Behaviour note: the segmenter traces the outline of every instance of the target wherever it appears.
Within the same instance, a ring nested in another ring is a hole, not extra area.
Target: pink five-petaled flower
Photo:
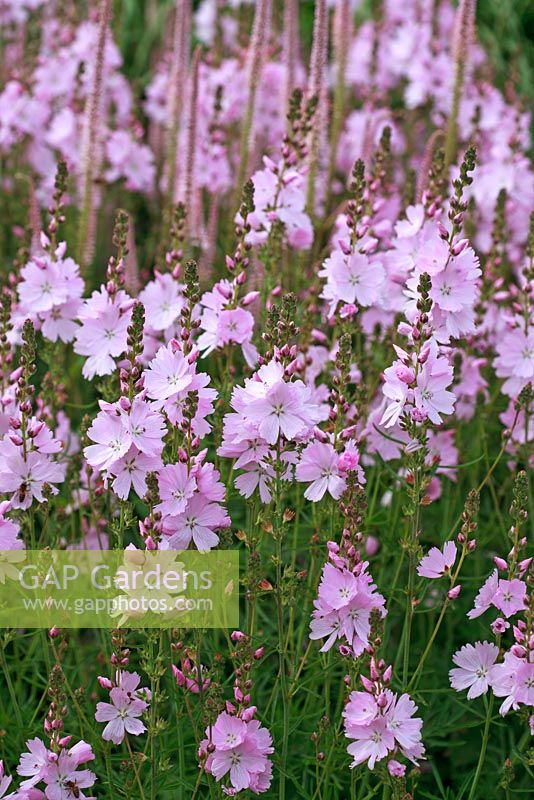
[[[527,588],[525,583],[518,579],[507,580],[499,579],[497,590],[492,599],[492,604],[504,614],[507,618],[524,609],[526,604],[526,596]]]
[[[367,760],[369,769],[374,769],[375,763],[383,759],[394,749],[395,743],[393,733],[388,729],[386,717],[378,716],[366,725],[350,725],[347,729],[346,733],[348,737],[355,740],[346,749],[353,758],[351,769]]]
[[[396,742],[406,756],[416,763],[419,758],[423,757],[425,750],[421,740],[422,719],[414,716],[418,708],[409,695],[405,693],[398,696],[386,688],[384,693],[388,701],[384,714],[387,720],[388,729],[393,733]]]
[[[41,739],[37,737],[26,742],[27,752],[21,754],[19,764],[17,768],[17,773],[27,779],[21,783],[21,788],[25,789],[35,786],[42,778],[45,771],[48,766],[50,753]]]
[[[170,549],[187,549],[192,540],[199,551],[204,551],[210,550],[218,544],[219,538],[214,529],[228,526],[230,521],[224,508],[217,503],[207,502],[202,495],[196,495],[188,501],[186,509],[176,516],[168,517],[164,519],[164,533],[169,536],[168,545]]]
[[[453,662],[458,666],[450,670],[449,675],[451,685],[457,692],[469,688],[467,696],[470,700],[486,693],[491,685],[492,676],[494,672],[493,668],[499,653],[499,648],[494,644],[485,642],[477,642],[473,645],[467,644],[454,654]]]
[[[445,358],[438,357],[434,358],[430,357],[422,366],[417,376],[414,397],[416,408],[427,415],[431,422],[437,425],[442,423],[441,414],[451,415],[454,411],[455,395],[446,388],[451,384],[453,375],[452,369]]]
[[[211,735],[212,742],[218,750],[229,750],[241,744],[245,740],[247,733],[247,724],[241,719],[224,712],[219,715],[212,730]]]
[[[77,770],[78,766],[84,762],[79,758],[75,747],[69,750],[62,750],[56,759],[50,761],[43,775],[43,781],[47,784],[45,792],[47,800],[92,800],[80,790],[92,787],[97,777],[90,769]],[[90,759],[84,757],[85,761]]]
[[[260,726],[256,719],[240,719],[222,711],[212,727],[206,729],[206,739],[201,742],[199,752],[203,755],[207,754],[210,744],[213,751],[208,754],[205,765],[206,771],[220,781],[225,775],[229,775],[230,785],[222,790],[227,794],[234,794],[238,791],[249,789],[258,795],[270,787],[272,767],[268,757],[273,751],[271,736],[266,728]]]
[[[304,449],[296,469],[296,479],[301,482],[311,482],[304,494],[306,499],[316,502],[320,501],[327,490],[334,499],[339,499],[346,486],[346,481],[340,473],[339,462],[340,458],[330,443],[313,442]]]
[[[95,310],[93,306],[93,298],[85,303],[92,308],[89,313],[83,313],[82,320],[82,326],[78,331],[74,347],[74,352],[88,357],[82,371],[85,378],[91,379],[96,375],[106,375],[112,373],[115,367],[114,357],[120,356],[125,350],[127,346],[127,330],[131,320],[131,310],[123,310],[119,303],[109,301],[103,305],[101,301]]]
[[[98,722],[108,722],[102,733],[102,738],[107,741],[111,741],[115,744],[120,744],[127,733],[137,736],[143,733],[146,729],[144,724],[139,718],[147,708],[147,703],[137,698],[133,697],[121,688],[115,687],[110,692],[111,703],[98,702],[95,718]]]
[[[181,351],[173,348],[172,344],[166,347],[161,347],[154,358],[150,363],[144,374],[144,383],[148,396],[156,400],[163,401],[191,386],[195,375],[195,370]]]
[[[497,591],[499,583],[498,572],[495,570],[487,579],[479,591],[474,602],[474,608],[467,613],[468,618],[473,619],[480,616],[492,605],[494,597]]]
[[[324,568],[319,591],[320,598],[325,601],[331,609],[338,610],[347,606],[357,593],[358,589],[357,579],[349,570],[336,568],[333,564],[327,563]]]
[[[175,516],[183,512],[187,505],[188,500],[194,495],[197,485],[195,478],[190,473],[186,464],[181,463],[165,465],[159,472],[158,479],[159,493],[161,501],[154,509],[164,515],[168,515]]]
[[[442,551],[435,547],[432,547],[427,555],[422,558],[418,567],[417,572],[419,576],[435,579],[441,577],[447,573],[456,561],[457,548],[454,542],[450,541],[444,544]]]
[[[281,434],[288,440],[294,439],[307,425],[306,419],[303,413],[303,403],[296,386],[279,380],[269,389],[264,397],[252,401],[247,410],[247,415],[252,421],[257,423],[260,435],[270,444],[275,444]]]

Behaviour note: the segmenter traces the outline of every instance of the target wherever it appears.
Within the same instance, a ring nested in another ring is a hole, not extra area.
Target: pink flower
[[[3,762],[4,761],[0,760],[0,798],[6,798],[6,793],[12,781],[12,777],[5,775]],[[17,793],[9,795],[6,799],[11,798],[17,798]]]
[[[256,793],[262,793],[269,788],[271,780],[271,765],[268,757],[273,751],[271,736],[266,728],[262,727],[258,721],[252,718],[245,720],[222,711],[212,727],[206,729],[206,739],[201,742],[200,753],[206,753],[208,744],[215,748],[206,758],[206,771],[219,781],[228,774],[231,786],[224,789],[225,793],[230,795],[249,788]]]
[[[148,283],[139,294],[139,301],[144,305],[148,327],[156,332],[168,330],[177,319],[185,303],[181,290],[181,285],[168,273],[162,274],[156,271],[154,280]]]
[[[129,451],[132,443],[131,437],[122,422],[121,416],[111,414],[106,411],[101,411],[95,419],[88,431],[88,437],[97,444],[87,446],[84,450],[85,457],[91,466],[104,470],[111,467]]]
[[[228,526],[230,521],[223,507],[215,503],[206,503],[204,498],[200,495],[195,495],[188,502],[184,511],[178,515],[164,518],[164,531],[168,539],[168,546],[172,549],[186,549],[192,540],[198,550],[207,551],[215,547],[219,541],[219,537],[214,531],[219,528]]]
[[[49,752],[42,740],[37,738],[26,741],[27,752],[21,754],[19,764],[17,768],[17,773],[27,779],[21,783],[21,788],[29,788],[35,786],[42,778],[49,764]]]
[[[47,800],[79,800],[90,799],[80,790],[92,787],[96,780],[96,775],[88,769],[78,770],[78,766],[83,763],[80,759],[80,754],[76,752],[74,747],[69,750],[61,750],[56,759],[50,761],[42,777],[43,781],[47,784],[45,792]]]
[[[197,486],[195,478],[190,474],[187,465],[181,463],[165,465],[160,471],[158,477],[159,493],[162,502],[157,505],[155,509],[165,515],[171,515],[175,516],[183,512],[187,505],[189,499],[193,496]]]
[[[41,503],[45,502],[43,488],[45,484],[49,484],[52,494],[58,494],[58,488],[52,484],[63,482],[65,474],[65,465],[56,463],[48,456],[37,451],[29,451],[25,457],[22,448],[13,444],[9,439],[5,438],[0,444],[0,492],[12,493],[11,502],[12,507],[26,509],[30,507],[34,498]]]
[[[116,463],[127,454],[132,446],[150,458],[159,458],[163,449],[163,439],[166,429],[162,415],[152,409],[146,401],[136,396],[127,411],[119,402],[113,404],[100,402],[101,410],[90,427],[87,435],[95,444],[87,446],[84,450],[85,457],[90,465],[101,470],[109,470],[116,474]]]
[[[21,271],[21,281],[18,287],[18,292],[22,305],[33,313],[48,312],[55,306],[65,303],[69,298],[69,289],[67,277],[62,270],[62,262],[54,262],[47,254],[24,265]],[[74,264],[72,258],[68,260]]]
[[[507,618],[526,608],[526,584],[522,581],[518,579],[509,580],[499,579],[497,590],[492,599],[492,604],[502,612]]]
[[[347,737],[356,740],[347,747],[347,751],[353,758],[351,769],[366,761],[370,770],[374,769],[375,763],[387,757],[388,753],[394,749],[395,743],[393,734],[387,725],[387,719],[383,716],[378,716],[367,725],[351,725],[346,732]]]
[[[260,435],[270,444],[275,444],[281,434],[290,441],[308,426],[307,420],[301,397],[297,389],[293,384],[279,381],[268,390],[265,397],[252,401],[246,410],[248,418],[257,423]]]
[[[449,675],[452,688],[459,691],[469,688],[467,696],[470,700],[486,693],[491,685],[494,672],[494,665],[499,655],[499,649],[496,645],[486,642],[477,642],[473,645],[469,644],[463,646],[453,657],[453,662],[458,666],[450,670]]]
[[[424,756],[424,748],[421,741],[422,719],[413,716],[419,709],[407,693],[398,696],[389,690],[385,690],[385,694],[389,701],[384,712],[388,728],[392,732],[396,742],[407,757],[414,761]]]
[[[395,225],[395,232],[399,238],[406,238],[414,236],[419,232],[423,224],[425,216],[424,208],[422,204],[408,206],[405,211],[406,219],[399,220]]]
[[[406,772],[406,766],[393,759],[389,760],[387,766],[389,774],[393,777],[398,777],[403,778]]]
[[[501,391],[512,397],[516,397],[524,386],[529,382],[534,382],[534,327],[530,325],[526,334],[522,327],[522,321],[518,320],[518,326],[498,339],[496,345],[497,356],[494,362],[497,376],[506,379]]]
[[[441,414],[452,414],[454,410],[455,395],[447,389],[453,379],[453,371],[446,359],[438,357],[430,357],[421,367],[417,377],[417,383],[414,393],[414,398],[416,407],[427,414],[429,419],[435,424],[442,424]]]
[[[161,458],[158,456],[149,456],[141,452],[132,444],[127,453],[117,460],[113,462],[109,469],[110,474],[115,476],[112,487],[117,496],[126,501],[132,488],[140,498],[145,497],[147,490],[146,477],[149,472],[156,471],[161,467]]]
[[[194,378],[194,369],[180,350],[174,349],[170,345],[159,349],[155,357],[144,372],[144,383],[148,396],[157,400],[165,400],[190,387]]]
[[[332,564],[327,563],[324,568],[319,589],[319,597],[333,610],[338,610],[349,605],[350,601],[355,597],[358,591],[358,583],[356,578],[350,571],[339,569]]]
[[[534,707],[534,663],[524,662],[517,670],[515,677],[514,700],[516,703]]]
[[[339,457],[332,445],[327,443],[313,442],[304,449],[296,469],[296,477],[298,481],[311,483],[306,490],[304,496],[315,503],[321,500],[327,491],[335,499],[339,499],[346,486],[346,480],[340,475],[339,462]]]
[[[360,306],[367,307],[373,305],[378,299],[385,276],[385,270],[380,262],[371,262],[368,256],[356,251],[346,255],[340,250],[335,250],[325,262],[319,276],[328,278],[322,296],[330,302],[329,314],[333,314],[340,301],[350,304],[357,302]]]
[[[147,729],[140,718],[149,705],[142,700],[133,698],[121,688],[116,687],[110,690],[111,703],[98,702],[95,717],[98,722],[108,722],[102,733],[102,738],[107,741],[111,741],[115,744],[120,744],[127,733],[137,736],[141,734]]]
[[[88,357],[82,371],[85,378],[90,379],[97,375],[108,375],[115,369],[115,363],[113,359],[121,355],[127,349],[127,330],[131,320],[131,309],[123,309],[120,303],[121,297],[115,297],[113,302],[102,289],[100,293],[94,293],[91,299],[86,301],[84,310],[81,315],[82,326],[78,331],[74,346],[74,352]]]
[[[444,543],[442,552],[437,547],[432,547],[427,555],[422,558],[418,567],[417,572],[421,577],[434,578],[439,578],[449,571],[455,562],[457,551],[456,544],[451,541]]]
[[[366,725],[372,722],[379,713],[379,708],[373,695],[368,692],[362,692],[352,691],[349,697],[349,700],[344,709],[343,714],[345,721],[345,729],[348,733],[352,726],[357,726]]]
[[[152,409],[148,403],[137,396],[133,401],[129,410],[125,411],[119,404],[118,408],[123,426],[130,438],[131,443],[140,451],[149,456],[159,456],[163,448],[163,438],[167,431],[162,415]]]
[[[423,241],[415,256],[415,263],[418,274],[428,273],[431,277],[439,274],[445,267],[449,258],[449,246],[438,234],[437,230],[434,228],[431,236],[427,236]]]
[[[295,170],[282,170],[281,163],[277,165],[265,157],[266,168],[255,172],[252,177],[254,185],[254,212],[248,215],[247,221],[253,227],[247,238],[252,244],[260,244],[265,241],[274,221],[278,220],[284,224],[288,242],[294,248],[300,250],[309,248],[313,241],[313,230],[310,218],[305,211],[306,201],[304,177]]]
[[[479,591],[474,602],[474,608],[466,614],[471,620],[480,616],[492,605],[494,597],[497,591],[499,582],[498,573],[495,569],[485,582]]]
[[[247,724],[241,719],[223,712],[218,717],[216,722],[211,731],[211,741],[218,750],[230,750],[243,743],[247,735]]]

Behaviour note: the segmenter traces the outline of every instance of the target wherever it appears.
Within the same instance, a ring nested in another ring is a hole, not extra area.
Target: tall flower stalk
[[[80,194],[81,200],[81,208],[78,235],[78,258],[82,267],[87,267],[93,256],[95,244],[97,217],[97,210],[95,194],[95,184],[99,172],[101,157],[101,144],[99,140],[102,122],[103,82],[106,43],[112,8],[111,0],[100,0],[98,8],[98,30],[93,62],[91,66],[90,88],[86,101],[82,145]]]

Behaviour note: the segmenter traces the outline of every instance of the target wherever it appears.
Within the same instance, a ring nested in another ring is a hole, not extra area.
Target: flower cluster
[[[354,741],[346,748],[353,759],[352,768],[367,761],[368,767],[374,769],[376,762],[388,758],[387,769],[392,776],[401,777],[405,774],[406,767],[390,756],[401,754],[416,764],[424,755],[425,750],[421,740],[422,720],[416,716],[417,706],[407,693],[398,695],[387,687],[392,675],[392,667],[372,663],[372,679],[361,676],[366,691],[352,691],[343,712],[345,732],[346,737]]]

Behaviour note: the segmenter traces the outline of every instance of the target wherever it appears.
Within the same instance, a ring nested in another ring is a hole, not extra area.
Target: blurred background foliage
[[[502,88],[506,82],[512,80],[528,103],[534,104],[534,0],[477,0],[477,30],[479,39],[487,51],[496,74],[498,85]],[[136,82],[141,90],[150,76],[150,69],[165,33],[168,13],[173,4],[173,0],[115,0],[115,20],[116,32],[125,60],[125,72]],[[315,1],[311,0],[301,0],[301,39],[309,49],[311,42]],[[380,0],[363,0],[357,11],[357,19],[363,20],[379,12]],[[275,13],[280,13],[284,0],[275,0]],[[439,0],[421,0],[427,3],[439,2]]]

